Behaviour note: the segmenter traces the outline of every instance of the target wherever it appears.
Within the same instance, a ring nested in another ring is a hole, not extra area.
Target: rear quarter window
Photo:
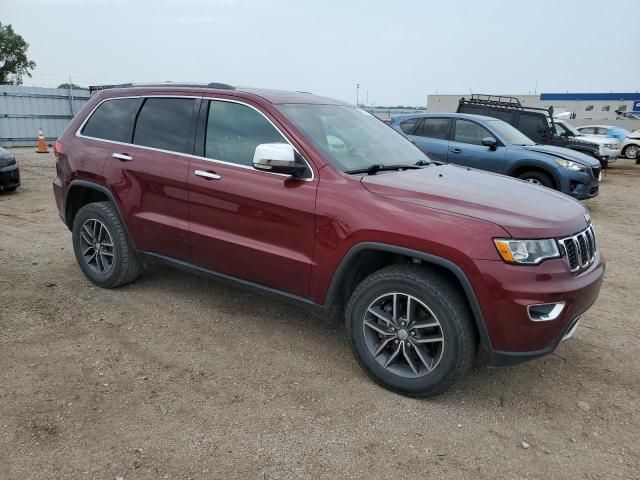
[[[85,136],[126,143],[131,143],[131,134],[134,115],[138,102],[138,98],[125,98],[123,99],[112,99],[104,101],[93,113],[86,123],[81,132]]]

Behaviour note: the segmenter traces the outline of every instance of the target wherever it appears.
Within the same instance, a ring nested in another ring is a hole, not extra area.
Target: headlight
[[[617,144],[605,144],[604,147],[606,148],[613,149],[617,149]]]
[[[560,158],[555,158],[556,163],[562,167],[573,171],[586,171],[586,167],[583,165],[579,163],[564,159]]]
[[[497,239],[493,240],[501,257],[506,263],[525,264],[537,264],[547,259],[560,257],[560,255],[556,241],[553,239],[531,240]]]

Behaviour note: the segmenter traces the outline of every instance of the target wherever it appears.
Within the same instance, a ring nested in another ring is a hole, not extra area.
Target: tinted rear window
[[[411,134],[413,131],[419,119],[420,118],[412,118],[414,119],[410,119],[400,122],[399,124],[400,128],[403,132],[407,134]]]
[[[548,127],[547,119],[544,115],[521,113],[520,114],[518,129],[527,136],[534,139],[539,138],[542,136]]]
[[[133,121],[135,108],[138,102],[138,98],[127,98],[123,99],[118,99],[108,100],[102,103],[95,111],[85,125],[82,131],[83,135],[102,139],[128,143],[131,141],[131,129]]]
[[[424,118],[420,126],[416,130],[415,135],[438,139],[448,139],[450,120],[445,118]]]
[[[194,117],[193,113],[194,105],[194,99],[188,98],[149,98],[145,100],[137,119],[133,140],[134,144],[183,153],[192,153],[195,133]]]

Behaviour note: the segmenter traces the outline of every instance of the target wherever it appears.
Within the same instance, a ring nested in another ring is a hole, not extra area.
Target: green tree
[[[85,87],[84,87],[77,85],[73,83],[69,84],[70,83],[64,83],[57,86],[58,89],[69,89],[69,88],[73,89],[84,90],[89,90]]]
[[[34,69],[36,65],[34,61],[30,61],[27,57],[28,43],[19,35],[15,33],[11,25],[3,25],[0,22],[0,84],[13,84],[18,85],[22,84],[23,76],[31,77],[30,70]]]

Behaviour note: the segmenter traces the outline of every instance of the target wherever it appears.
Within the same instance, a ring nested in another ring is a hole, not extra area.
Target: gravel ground
[[[58,219],[50,186],[55,172],[53,155],[36,155],[32,149],[14,149],[22,170],[23,185],[16,193],[0,195],[0,479],[234,478],[253,479],[320,478],[391,478],[488,479],[569,478],[573,479],[640,478],[640,377],[637,292],[640,282],[640,256],[636,256],[640,228],[638,202],[640,167],[625,159],[610,168],[599,197],[587,202],[598,231],[600,247],[608,261],[607,277],[599,300],[585,316],[574,338],[562,344],[554,355],[510,369],[491,369],[478,365],[448,393],[427,401],[400,397],[374,385],[359,368],[342,336],[298,308],[167,268],[155,268],[134,284],[114,291],[93,287],[76,266],[69,232]]]

